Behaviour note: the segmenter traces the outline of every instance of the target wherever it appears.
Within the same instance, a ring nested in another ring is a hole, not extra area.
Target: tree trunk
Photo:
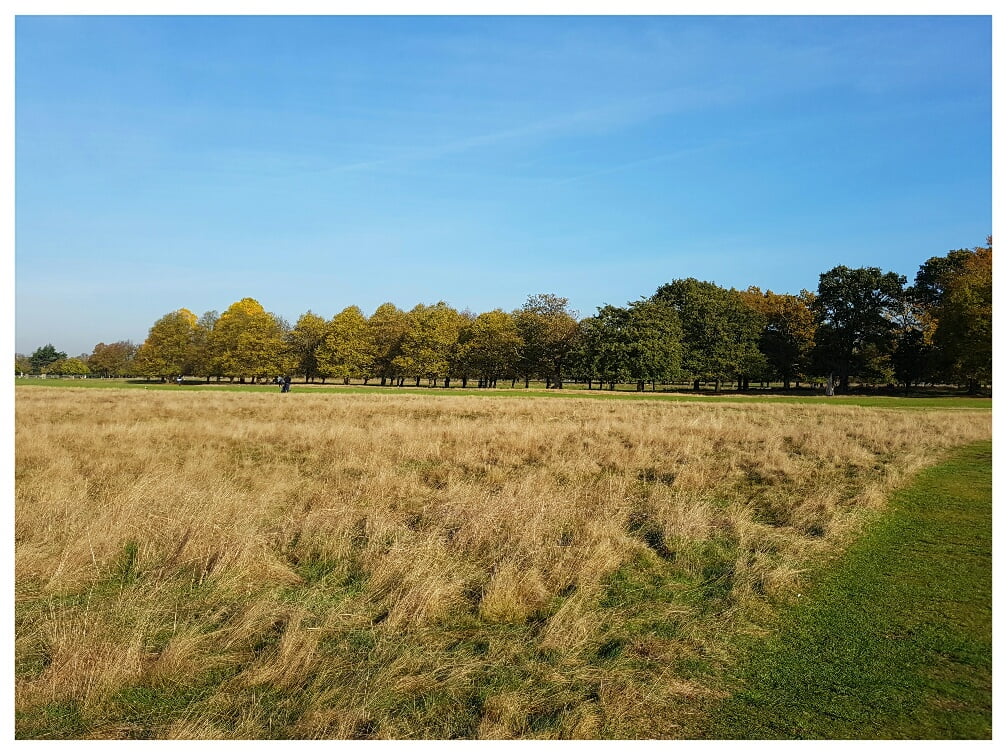
[[[699,391],[700,389],[700,381],[699,379],[695,379],[693,385],[693,390],[695,391]]]

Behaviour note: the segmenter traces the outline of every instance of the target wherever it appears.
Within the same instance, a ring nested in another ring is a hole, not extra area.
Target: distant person
[[[177,375],[176,381],[177,385],[181,386],[183,382],[183,378],[180,374],[178,377]]]
[[[283,382],[281,390],[284,393],[290,392],[291,378],[289,375],[283,378]]]

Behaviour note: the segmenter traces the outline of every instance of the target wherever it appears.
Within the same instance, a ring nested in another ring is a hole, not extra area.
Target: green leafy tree
[[[134,374],[133,361],[136,354],[137,348],[131,341],[120,341],[110,344],[100,343],[96,345],[87,359],[87,364],[91,373],[107,378],[127,376]]]
[[[629,352],[631,348],[629,326],[630,314],[628,309],[607,304],[597,309],[597,313],[586,326],[586,330],[582,335],[586,344],[590,344],[592,349],[590,363],[594,368],[594,373],[600,381],[608,384],[611,391],[616,384],[628,381],[632,377]]]
[[[439,377],[449,377],[455,350],[458,343],[463,320],[459,313],[444,302],[431,306],[419,304],[408,313],[407,328],[403,336],[399,354],[393,361],[393,365],[402,375],[415,376],[417,386],[424,377],[432,386]]]
[[[574,352],[573,362],[588,380],[590,389],[592,377],[608,384],[611,391],[617,383],[634,381],[638,391],[643,391],[647,383],[666,382],[679,374],[681,363],[681,328],[676,312],[665,304],[647,300],[630,303],[626,308],[607,305],[599,308],[595,316],[581,322],[578,345]]]
[[[32,372],[32,364],[30,359],[27,355],[16,353],[15,356],[15,363],[14,365],[15,373],[22,374]]]
[[[451,378],[460,378],[463,387],[467,386],[469,377],[474,370],[468,360],[468,356],[463,348],[463,343],[467,338],[477,316],[468,310],[460,311],[452,309],[454,323],[450,325],[456,334],[448,350],[448,369],[444,378],[444,387],[449,388]]]
[[[366,317],[357,306],[351,306],[334,316],[327,326],[325,338],[317,350],[318,372],[327,376],[342,378],[346,385],[352,377],[366,377],[372,373],[375,351]]]
[[[66,358],[67,354],[64,352],[57,351],[53,345],[50,343],[35,350],[29,359],[31,366],[31,372],[36,374],[46,372],[46,368],[55,361]]]
[[[219,382],[221,375],[218,371],[218,362],[212,338],[214,327],[220,315],[215,311],[211,310],[204,313],[197,321],[190,337],[190,374],[204,376],[208,383],[215,374]]]
[[[256,379],[270,377],[286,372],[288,365],[282,324],[253,298],[245,298],[234,303],[220,315],[213,327],[210,342],[219,374],[244,381],[246,377]]]
[[[73,376],[86,375],[90,372],[87,365],[80,358],[61,358],[52,363],[46,368],[49,373],[57,375],[69,375]]]
[[[891,385],[895,380],[895,372],[892,358],[893,354],[892,350],[896,346],[894,342],[885,350],[874,344],[867,344],[859,356],[860,363],[859,376],[861,383],[868,386]]]
[[[465,367],[464,371],[473,371],[478,377],[479,388],[495,387],[498,378],[514,376],[522,344],[513,315],[502,310],[496,309],[479,315],[463,329],[460,346],[460,360]]]
[[[762,316],[746,304],[739,292],[723,288],[711,283],[688,277],[662,285],[651,298],[653,302],[666,305],[677,313],[682,331],[682,371],[694,379],[694,388],[699,389],[700,381],[715,381],[715,388],[720,389],[720,382],[737,378],[742,388],[746,385],[749,377],[762,371],[765,362],[759,349],[759,341],[764,325]]]
[[[137,351],[134,362],[137,374],[149,377],[157,377],[164,381],[169,376],[191,374],[192,358],[192,348],[197,321],[196,315],[187,309],[183,308],[167,314],[157,320],[150,330],[147,338]]]
[[[905,277],[892,272],[885,273],[875,267],[853,269],[840,265],[821,275],[815,306],[817,325],[815,340],[814,361],[821,375],[831,374],[839,376],[841,391],[848,391],[851,377],[863,374],[866,380],[874,380],[880,369],[879,361],[892,354],[897,338],[896,324],[901,307]]]
[[[393,304],[389,302],[379,306],[368,320],[368,326],[371,333],[371,340],[375,350],[374,371],[383,386],[389,381],[402,380],[403,374],[396,362],[401,353],[403,339],[408,328],[408,315]]]
[[[568,355],[568,364],[572,377],[586,383],[590,391],[595,381],[598,380],[600,389],[602,381],[600,377],[601,368],[600,361],[601,352],[604,336],[601,326],[596,315],[579,320],[578,329],[571,351]]]
[[[544,378],[548,387],[563,389],[563,377],[569,358],[577,347],[578,325],[577,314],[568,308],[568,298],[546,293],[529,296],[522,308],[514,313],[515,324],[524,346],[519,360],[519,370],[524,377],[526,388],[532,376]]]
[[[625,326],[625,342],[624,357],[627,371],[636,382],[638,391],[643,391],[646,382],[650,382],[653,388],[657,381],[667,382],[680,374],[682,355],[682,331],[678,316],[674,309],[668,305],[650,300],[642,300],[629,304]]]
[[[296,371],[305,377],[305,382],[313,382],[318,377],[326,377],[319,371],[318,356],[318,351],[325,340],[327,332],[327,323],[324,318],[309,311],[300,316],[295,326],[288,335],[287,339],[290,352],[296,363]]]

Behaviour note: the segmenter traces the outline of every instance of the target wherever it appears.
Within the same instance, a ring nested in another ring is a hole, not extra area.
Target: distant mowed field
[[[80,390],[26,386],[16,392],[16,735],[21,738],[689,738],[699,717],[727,693],[720,684],[742,637],[762,633],[801,590],[806,570],[837,553],[877,514],[892,490],[952,447],[991,437],[990,410],[900,409],[804,404],[555,399],[402,394]]]

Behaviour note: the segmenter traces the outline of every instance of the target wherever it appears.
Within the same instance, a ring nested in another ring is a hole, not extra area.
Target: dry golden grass
[[[990,436],[990,412],[897,410],[815,405],[530,400],[486,397],[78,390],[21,387],[16,400],[16,703],[19,737],[308,738],[393,737],[674,737],[688,732],[690,718],[718,693],[712,683],[739,633],[760,632],[778,603],[790,600],[808,566],[840,549],[904,478],[952,446]]]

